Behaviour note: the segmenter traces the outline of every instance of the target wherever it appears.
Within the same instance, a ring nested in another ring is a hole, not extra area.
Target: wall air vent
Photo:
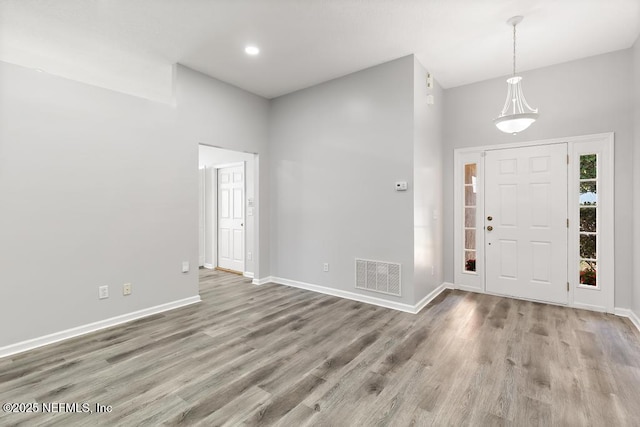
[[[356,259],[356,288],[397,296],[401,296],[401,265],[396,263],[384,262],[360,259]]]

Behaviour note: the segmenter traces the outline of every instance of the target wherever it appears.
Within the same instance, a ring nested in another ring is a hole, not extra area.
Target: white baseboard
[[[636,328],[640,331],[640,317],[633,311],[631,309],[615,308],[614,312],[616,315],[629,318]]]
[[[250,272],[244,272],[243,275],[244,277],[252,279],[254,278],[254,273]]]
[[[215,266],[213,264],[209,263],[204,263],[204,265],[203,266],[208,269],[215,269]]]
[[[591,311],[600,312],[607,312],[606,307],[589,304],[580,303],[578,302],[574,302],[570,307],[578,309],[582,309]]]
[[[415,305],[414,309],[416,314],[418,313],[426,306],[435,298],[446,289],[453,289],[447,286],[451,284],[445,282],[439,286],[427,295]]]
[[[630,310],[630,314],[629,318],[639,331],[640,331],[640,318],[634,311]]]
[[[311,291],[324,294],[379,306],[413,314],[417,313],[440,293],[446,288],[441,285],[421,300],[418,304],[414,305],[407,304],[356,293],[298,281],[277,277],[271,277],[269,281],[279,284]]]
[[[257,285],[261,285],[272,282],[273,280],[274,279],[270,276],[267,276],[267,277],[260,279],[258,278],[254,278],[252,282],[252,284]]]
[[[380,306],[410,313],[415,313],[415,306],[403,303],[391,301],[347,291],[340,290],[312,284],[278,277],[273,277],[272,280],[275,283],[297,288],[304,289],[324,294]]]
[[[134,320],[200,302],[201,300],[200,296],[196,296],[187,298],[133,312],[73,328],[36,338],[9,345],[0,348],[0,358],[12,355],[75,337],[118,325]]]
[[[458,285],[451,283],[452,289],[456,289],[468,292],[481,293],[485,293],[481,288],[465,285]]]

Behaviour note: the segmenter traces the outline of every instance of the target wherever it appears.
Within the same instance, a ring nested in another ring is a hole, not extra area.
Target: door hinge
[[[570,289],[570,285],[568,281],[567,283],[567,291],[568,293]]]
[[[569,220],[567,217],[566,224],[567,228],[569,228]]]

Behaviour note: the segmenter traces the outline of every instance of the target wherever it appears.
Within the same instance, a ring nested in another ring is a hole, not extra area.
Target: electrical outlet
[[[109,293],[108,286],[100,286],[99,289],[99,299],[105,299],[109,297]]]
[[[395,182],[395,190],[398,191],[407,191],[408,187],[408,183],[405,181]]]
[[[324,263],[323,266],[323,270],[324,272],[328,272],[329,270],[329,263]]]
[[[130,295],[132,292],[131,283],[125,283],[123,286],[123,295]]]

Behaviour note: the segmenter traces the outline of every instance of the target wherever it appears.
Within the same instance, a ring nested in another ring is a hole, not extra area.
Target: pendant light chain
[[[517,75],[516,74],[516,24],[514,24],[513,27],[513,76]]]

